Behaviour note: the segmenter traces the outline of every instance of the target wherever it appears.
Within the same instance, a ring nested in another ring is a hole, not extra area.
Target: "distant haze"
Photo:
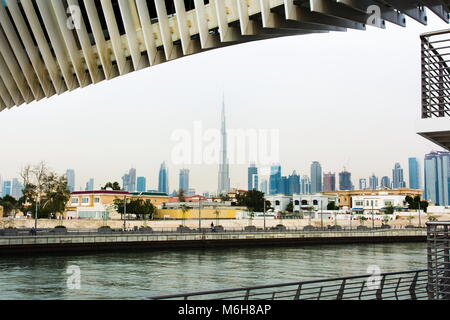
[[[84,187],[89,178],[94,177],[96,188],[108,181],[118,181],[133,165],[137,170],[137,176],[147,176],[147,189],[156,189],[160,164],[165,160],[169,169],[171,191],[178,188],[178,173],[182,166],[172,164],[171,155],[174,142],[170,139],[174,130],[193,130],[194,121],[201,121],[205,129],[219,128],[222,95],[225,91],[227,124],[229,129],[280,129],[280,161],[284,176],[295,170],[300,174],[310,174],[311,161],[319,161],[324,172],[339,172],[345,166],[352,174],[353,185],[358,186],[358,179],[373,174],[391,176],[395,161],[401,163],[407,180],[407,157],[416,156],[422,163],[424,154],[439,147],[416,135],[415,121],[420,118],[420,33],[449,27],[429,12],[429,27],[422,26],[411,19],[407,19],[407,29],[388,24],[386,31],[370,27],[367,31],[356,31],[288,37],[251,43],[210,51],[163,64],[69,93],[0,113],[1,143],[0,175],[5,179],[17,178],[21,166],[45,160],[55,170],[63,174],[68,167],[76,170],[76,188]],[[199,192],[216,191],[218,165],[186,165],[190,170],[190,185]],[[230,165],[231,187],[247,188],[247,165]]]

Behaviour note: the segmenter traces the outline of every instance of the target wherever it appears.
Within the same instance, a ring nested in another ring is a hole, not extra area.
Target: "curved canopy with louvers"
[[[273,0],[1,0],[0,9],[0,110],[49,97],[138,70],[184,56],[224,46],[250,41],[293,35],[334,31],[344,31],[349,28],[364,30],[367,22],[371,21],[379,27],[384,28],[385,21],[404,26],[406,15],[426,25],[426,7],[448,23],[450,1],[438,0]],[[378,11],[380,19],[371,19]]]

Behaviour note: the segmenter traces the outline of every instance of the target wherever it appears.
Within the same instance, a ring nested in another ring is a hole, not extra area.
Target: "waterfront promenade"
[[[357,243],[423,242],[426,238],[426,229],[416,229],[394,229],[354,230],[332,231],[328,230],[320,231],[305,231],[301,230],[293,231],[259,231],[251,232],[247,231],[219,232],[153,232],[149,233],[133,232],[120,232],[104,234],[94,232],[85,234],[69,233],[61,235],[45,233],[35,236],[25,235],[0,237],[0,254],[22,253],[63,252],[106,251],[146,249],[144,250],[159,249],[202,248],[225,247],[253,246],[292,245],[301,246],[301,245],[322,244]]]

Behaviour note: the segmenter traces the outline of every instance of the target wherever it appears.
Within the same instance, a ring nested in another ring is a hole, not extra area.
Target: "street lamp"
[[[371,200],[372,210],[372,231],[374,228],[374,211],[373,210],[374,200]]]
[[[35,206],[35,228],[34,226],[35,232],[37,232],[37,228],[38,216],[38,207],[40,202],[40,198],[38,193],[37,198],[37,200]]]
[[[201,203],[202,199],[200,195],[199,200],[199,234],[201,231]]]
[[[265,232],[266,228],[266,205],[265,196],[263,196],[263,229]]]
[[[323,219],[322,204],[322,200],[320,200],[320,209],[321,223],[321,228],[323,231]]]
[[[124,224],[123,229],[125,232],[126,228],[126,207],[127,199],[125,195],[124,197],[124,212],[123,216]]]
[[[418,203],[419,209],[418,207],[419,212],[418,210],[419,218],[419,227],[421,227],[421,214],[420,203],[420,199]]]

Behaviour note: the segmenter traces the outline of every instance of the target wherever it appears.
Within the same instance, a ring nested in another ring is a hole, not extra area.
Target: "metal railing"
[[[449,232],[450,226],[450,222],[427,222],[427,253],[428,269],[429,295],[430,299],[443,300],[450,300],[450,259],[449,255],[450,247],[450,236]]]
[[[450,70],[448,63],[450,60],[450,30],[445,30],[421,35],[421,40],[422,46],[421,50],[422,56],[421,60],[422,70],[422,118],[442,117],[446,117],[450,116]]]
[[[151,300],[186,300],[190,299],[201,300],[292,300],[428,300],[427,286],[428,276],[428,269],[420,270],[385,273],[377,275],[372,274],[356,276],[278,284],[229,289],[180,294],[150,297]]]
[[[383,227],[368,227],[361,229],[360,226],[344,227],[332,225],[334,226],[308,228],[300,227],[285,227],[281,228],[273,227],[249,229],[241,228],[233,228],[215,229],[213,232],[212,228],[191,229],[177,228],[151,228],[147,230],[140,229],[136,230],[111,229],[111,233],[101,233],[96,229],[67,229],[67,232],[59,233],[54,229],[47,228],[37,229],[37,234],[34,236],[44,236],[55,235],[62,236],[66,235],[70,236],[75,235],[102,235],[106,234],[123,235],[170,234],[177,234],[214,233],[254,233],[275,232],[279,233],[288,232],[344,232],[353,231],[357,232],[366,231],[395,230],[401,230],[406,229],[405,226],[400,226],[387,228]],[[7,236],[7,237],[22,236],[26,236],[30,235],[30,229],[26,228],[17,229],[17,233],[13,234],[9,233],[4,233],[4,229],[0,229],[0,237]],[[423,230],[426,227],[411,227],[410,230],[417,229]]]

